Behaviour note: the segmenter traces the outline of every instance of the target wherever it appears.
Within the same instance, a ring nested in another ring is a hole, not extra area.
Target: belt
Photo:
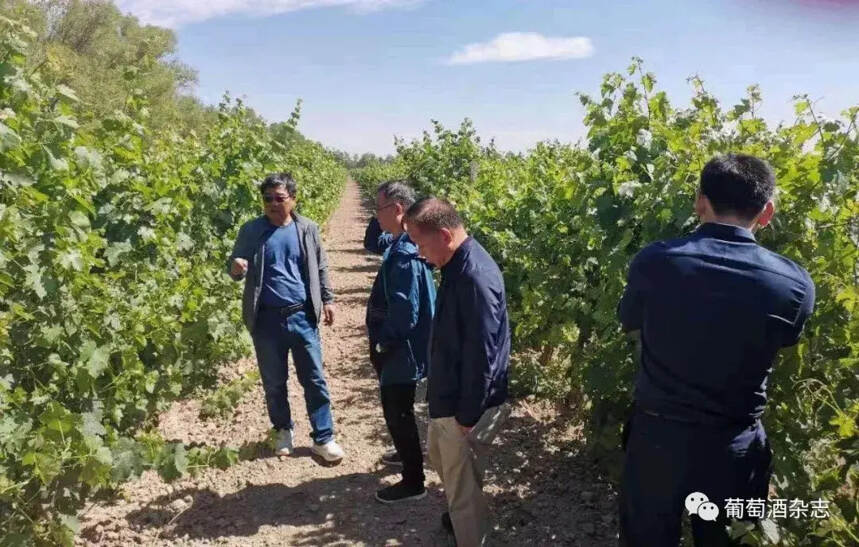
[[[270,312],[279,314],[283,317],[287,317],[305,309],[307,303],[303,302],[301,303],[294,304],[278,307],[263,307],[262,309]]]

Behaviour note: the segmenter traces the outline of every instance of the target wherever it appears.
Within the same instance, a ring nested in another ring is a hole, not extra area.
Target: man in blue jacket
[[[714,158],[702,170],[695,209],[703,224],[688,237],[653,243],[641,251],[631,263],[627,286],[619,305],[619,318],[625,331],[640,331],[641,353],[635,384],[635,410],[627,426],[625,446],[626,456],[620,499],[621,544],[662,547],[679,545],[683,507],[690,513],[695,545],[728,545],[726,499],[767,499],[772,454],[760,418],[765,408],[767,381],[780,348],[796,344],[814,305],[815,288],[807,272],[792,261],[757,245],[753,230],[768,225],[774,213],[775,176],[767,163],[750,155],[730,154]]]
[[[383,230],[377,217],[372,216],[366,228],[363,245],[368,252],[379,255],[383,255],[394,239],[392,234]],[[426,397],[426,377],[417,382],[415,397],[415,415],[423,447],[425,428],[420,427],[425,423]],[[380,285],[382,277],[376,276],[371,291],[371,298],[367,307],[368,317],[367,325],[369,321],[369,316],[373,309],[380,307],[375,303],[384,295]],[[384,452],[381,458],[383,464],[396,467],[403,465],[402,461],[396,447],[391,447]]]
[[[402,223],[405,212],[415,201],[414,190],[402,182],[394,181],[380,185],[376,195],[376,208],[379,227],[390,236],[390,243],[384,252],[382,263],[375,279],[367,308],[367,324],[370,346],[370,358],[380,379],[383,414],[400,461],[403,467],[401,481],[376,492],[376,500],[388,504],[423,498],[427,494],[424,486],[423,457],[414,412],[416,384],[425,376],[428,346],[435,296],[435,287],[429,266],[419,257],[417,248],[403,229]]]
[[[415,203],[406,213],[406,229],[422,255],[433,265],[441,268],[442,280],[438,292],[430,346],[428,389],[430,421],[428,434],[429,456],[444,485],[449,511],[442,516],[442,524],[454,534],[458,546],[467,547],[482,545],[490,528],[488,504],[481,490],[488,448],[509,412],[507,399],[510,339],[504,282],[498,266],[482,246],[467,234],[459,215],[449,202],[435,198],[426,198]]]
[[[287,172],[268,175],[260,186],[264,205],[264,214],[244,224],[240,229],[229,263],[229,272],[234,281],[245,280],[243,299],[243,318],[254,343],[269,416],[277,435],[275,450],[280,455],[290,455],[293,450],[293,424],[287,392],[287,356],[290,351],[304,392],[304,397],[312,428],[313,452],[327,461],[336,462],[343,458],[343,449],[335,442],[328,389],[324,374],[318,325],[323,315],[328,326],[334,322],[334,296],[328,282],[326,254],[322,246],[318,226],[311,220],[295,213],[297,184]]]

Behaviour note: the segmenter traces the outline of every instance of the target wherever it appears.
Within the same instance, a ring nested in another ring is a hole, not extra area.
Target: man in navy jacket
[[[772,454],[760,418],[765,407],[767,381],[778,350],[796,343],[814,306],[815,288],[807,272],[790,260],[758,245],[752,231],[771,222],[775,176],[766,162],[747,155],[731,154],[714,158],[702,170],[695,209],[703,224],[688,237],[653,243],[636,255],[629,269],[628,284],[618,308],[624,330],[640,331],[641,353],[635,384],[635,411],[627,426],[626,457],[620,500],[621,543],[632,546],[677,546],[680,538],[683,507],[691,514],[695,545],[728,545],[726,499],[767,499]]]
[[[436,198],[426,198],[415,203],[406,213],[406,229],[422,255],[433,265],[441,268],[442,280],[438,292],[430,346],[428,389],[430,422],[428,434],[429,456],[444,485],[449,511],[441,518],[445,528],[452,529],[459,547],[478,546],[485,541],[489,528],[488,504],[481,489],[488,448],[508,413],[507,397],[510,338],[503,277],[495,262],[478,242],[467,234],[459,216],[450,203]]]
[[[403,468],[401,481],[376,492],[376,500],[389,504],[422,498],[427,494],[424,485],[423,456],[415,418],[414,407],[417,383],[425,376],[430,332],[436,291],[430,268],[418,255],[418,249],[403,229],[402,222],[406,209],[415,202],[414,190],[401,181],[391,181],[380,186],[376,195],[376,208],[378,223],[390,240],[388,244],[368,302],[367,323],[370,346],[370,357],[380,379],[383,413],[400,462]]]
[[[382,255],[393,240],[393,235],[383,230],[377,217],[373,216],[370,220],[365,230],[364,243],[364,248],[370,252],[378,255]]]

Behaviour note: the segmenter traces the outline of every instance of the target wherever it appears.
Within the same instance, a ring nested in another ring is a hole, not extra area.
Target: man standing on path
[[[415,203],[406,213],[405,224],[408,234],[428,261],[441,269],[442,279],[438,294],[430,344],[428,391],[430,422],[428,434],[429,456],[442,481],[447,498],[449,512],[442,516],[442,524],[453,533],[459,547],[482,546],[490,529],[489,507],[482,490],[488,448],[509,413],[509,405],[505,404],[507,394],[510,339],[504,282],[499,268],[483,247],[467,234],[459,215],[449,202],[435,198],[426,198]]]
[[[695,545],[728,545],[726,499],[767,499],[772,454],[760,419],[765,406],[767,380],[779,348],[796,344],[814,305],[815,288],[807,272],[793,262],[758,245],[752,231],[768,224],[774,213],[775,176],[766,162],[748,155],[730,154],[712,159],[702,170],[695,209],[703,224],[688,237],[654,243],[642,250],[631,263],[627,286],[619,306],[619,317],[625,331],[640,331],[641,352],[635,385],[635,410],[627,426],[625,447],[626,457],[620,496],[621,545],[665,547],[679,545],[683,506],[694,515],[703,500],[710,502],[705,516],[719,515],[715,522],[708,522],[696,515],[691,517]]]
[[[327,260],[317,225],[313,221],[294,212],[296,204],[296,183],[288,173],[276,173],[266,177],[260,188],[264,204],[264,215],[245,223],[240,229],[229,263],[229,272],[234,281],[245,279],[243,298],[243,319],[253,339],[270,419],[277,433],[275,450],[280,455],[290,455],[293,450],[293,424],[287,392],[288,354],[291,350],[297,374],[303,389],[306,406],[312,428],[313,452],[328,462],[336,462],[343,458],[343,449],[335,442],[328,389],[324,375],[318,324],[324,314],[326,326],[334,323],[333,294],[328,283]]]
[[[370,358],[380,379],[383,413],[399,460],[403,465],[402,480],[377,492],[376,500],[388,504],[423,498],[427,494],[424,485],[423,456],[414,413],[416,386],[426,373],[429,340],[435,296],[435,288],[430,268],[418,255],[418,249],[403,229],[402,222],[406,209],[415,202],[414,190],[402,182],[394,181],[380,185],[376,195],[376,210],[380,227],[391,236],[391,242],[385,251],[367,306],[367,324],[370,346]]]
[[[391,233],[383,230],[377,217],[372,216],[366,228],[363,245],[368,252],[379,255],[383,255],[394,239]],[[415,416],[422,448],[425,449],[426,415],[426,376],[417,381],[415,393]],[[402,466],[403,463],[396,447],[391,447],[384,452],[381,458],[383,464],[391,466]],[[382,279],[377,275],[370,294],[381,294],[381,290],[377,288]],[[368,306],[367,324],[369,325],[371,307]]]

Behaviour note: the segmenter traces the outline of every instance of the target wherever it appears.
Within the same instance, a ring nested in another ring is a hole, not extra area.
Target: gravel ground
[[[78,545],[453,545],[438,523],[446,503],[436,474],[428,468],[428,495],[424,500],[397,506],[385,506],[372,499],[377,487],[397,481],[396,472],[378,463],[388,441],[380,406],[377,383],[366,355],[364,308],[379,259],[363,251],[362,238],[368,217],[355,184],[350,182],[324,233],[331,278],[337,299],[336,325],[322,328],[323,352],[338,441],[348,453],[340,465],[326,465],[310,454],[309,426],[300,387],[291,368],[289,394],[295,420],[296,454],[287,458],[277,458],[262,444],[270,428],[260,386],[247,394],[229,419],[202,421],[198,418],[199,400],[179,401],[160,417],[160,428],[165,438],[206,444],[259,445],[259,457],[224,470],[208,469],[195,476],[167,485],[152,471],[125,485],[118,499],[92,507],[83,517]],[[499,435],[487,475],[486,491],[491,501],[496,524],[489,545],[609,545],[617,543],[616,495],[608,481],[582,453],[581,431],[577,424],[545,403],[517,401],[506,429]],[[228,367],[224,376],[232,377],[256,367],[254,360],[241,360]]]

